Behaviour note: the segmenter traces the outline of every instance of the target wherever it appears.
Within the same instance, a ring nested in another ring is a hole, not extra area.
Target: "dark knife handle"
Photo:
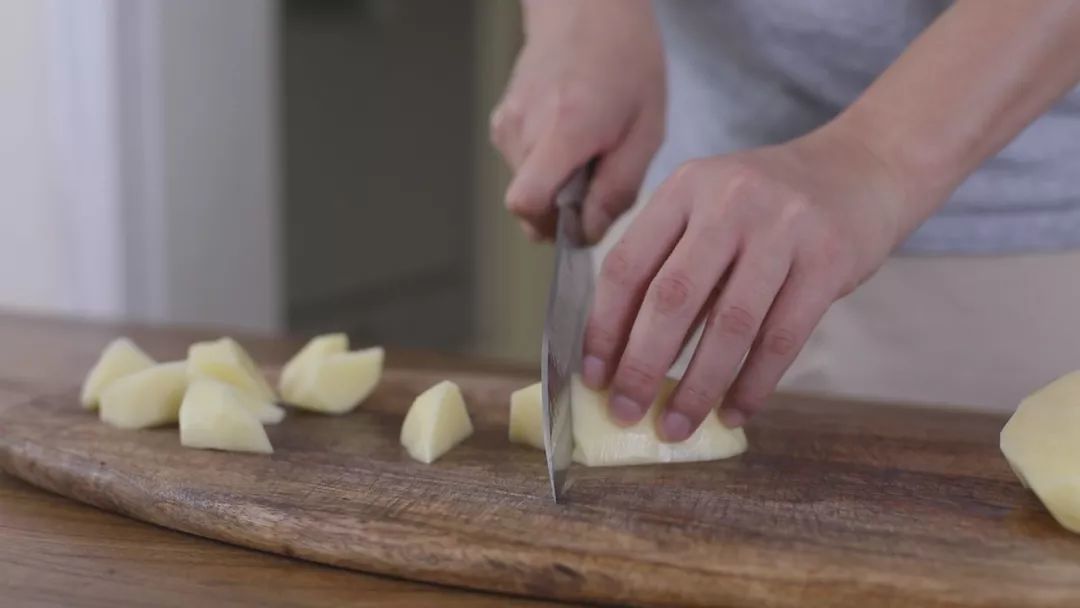
[[[585,165],[575,171],[557,193],[555,201],[557,206],[561,209],[570,207],[580,213],[593,174],[595,170],[596,160],[591,160]]]

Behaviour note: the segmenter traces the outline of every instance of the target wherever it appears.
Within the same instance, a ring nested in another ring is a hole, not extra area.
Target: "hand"
[[[639,421],[658,392],[658,386],[700,318],[705,317],[704,333],[686,372],[658,420],[658,433],[670,442],[686,439],[713,408],[722,403],[721,416],[727,427],[739,426],[762,406],[828,307],[876,270],[913,224],[904,215],[908,194],[883,161],[856,141],[826,128],[791,143],[688,162],[666,181],[603,262],[585,338],[584,380],[593,388],[611,387],[611,416],[625,425]]]
[[[586,236],[593,243],[602,236],[614,220],[633,204],[647,167],[663,136],[665,85],[662,50],[652,10],[647,0],[547,0],[526,4],[526,43],[518,58],[510,84],[491,117],[491,139],[515,173],[506,193],[506,207],[521,219],[524,231],[534,240],[552,238],[555,225],[554,195],[576,168],[597,157],[597,167],[583,207],[583,224]]]

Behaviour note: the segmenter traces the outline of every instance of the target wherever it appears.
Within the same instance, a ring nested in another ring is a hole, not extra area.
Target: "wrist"
[[[847,150],[849,160],[874,183],[877,191],[890,193],[880,198],[894,216],[897,231],[895,245],[899,245],[907,236],[941,207],[963,176],[955,163],[925,148],[931,147],[930,143],[919,139],[914,133],[886,125],[874,118],[873,114],[851,105],[848,110],[819,130],[820,136],[832,142],[833,146]]]

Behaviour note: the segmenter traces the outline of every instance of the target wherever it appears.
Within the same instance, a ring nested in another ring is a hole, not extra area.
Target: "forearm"
[[[986,159],[994,155],[1080,80],[1080,3],[1073,0],[1030,0],[1011,2],[961,0],[951,7],[914,42],[849,109],[834,122],[838,131],[852,133],[900,179],[908,192],[906,207],[899,218],[902,232],[910,231],[936,210],[959,184]]]

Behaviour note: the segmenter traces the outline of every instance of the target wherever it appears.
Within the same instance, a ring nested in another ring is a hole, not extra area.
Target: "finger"
[[[790,269],[791,249],[787,243],[772,239],[751,239],[737,259],[728,282],[707,319],[701,340],[682,379],[674,391],[658,421],[658,432],[666,441],[681,441],[689,437],[709,413],[720,404],[727,388],[734,378],[740,363],[751,346]]]
[[[503,100],[491,113],[489,124],[489,136],[492,144],[499,152],[509,167],[516,171],[527,154],[527,147],[523,137],[523,113],[516,104],[508,100]]]
[[[619,359],[647,287],[681,236],[686,222],[686,206],[677,200],[665,200],[663,187],[628,227],[627,231],[603,261],[597,281],[593,304],[584,337],[583,356],[583,379],[588,386],[599,390],[607,385]]]
[[[557,190],[568,180],[571,173],[595,155],[598,149],[584,143],[580,137],[562,129],[550,129],[535,145],[521,164],[507,191],[506,205],[509,210],[531,224],[542,234],[550,234],[542,229],[543,224],[554,225],[552,218],[555,214],[554,201]]]
[[[673,363],[693,324],[735,254],[738,228],[731,222],[712,227],[691,223],[686,232],[662,266],[649,286],[630,333],[627,345],[619,361],[611,386],[612,413],[617,420],[624,423],[635,423],[643,417],[656,397],[662,380]]]
[[[654,126],[644,120],[636,120],[621,141],[600,160],[583,207],[583,226],[587,240],[594,243],[600,240],[615,220],[634,204],[649,164],[655,151],[655,141],[659,140]]]
[[[720,414],[728,427],[740,426],[762,407],[807,341],[813,330],[834,300],[834,293],[827,280],[812,272],[793,269],[792,274],[781,290],[746,361],[727,394]]]

